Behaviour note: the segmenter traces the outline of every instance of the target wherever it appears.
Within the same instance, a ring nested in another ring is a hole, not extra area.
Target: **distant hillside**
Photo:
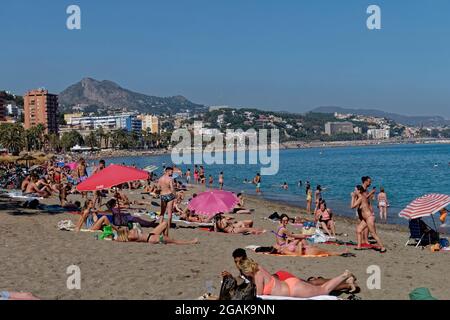
[[[111,81],[106,80],[100,81],[89,78],[84,78],[79,82],[69,87],[60,93],[59,98],[60,104],[66,109],[72,106],[79,104],[102,107],[122,108],[124,107],[131,111],[138,111],[144,113],[152,113],[156,114],[184,112],[188,110],[193,111],[201,111],[206,110],[205,106],[193,103],[182,96],[162,97],[151,96],[131,91],[123,88]]]
[[[438,116],[408,116],[392,113],[388,113],[380,110],[370,109],[357,109],[337,107],[330,106],[328,107],[319,107],[312,110],[310,112],[325,113],[334,113],[336,112],[346,114],[348,113],[360,115],[369,116],[381,117],[393,120],[398,123],[406,125],[416,126],[425,125],[450,125],[450,121],[442,117]]]

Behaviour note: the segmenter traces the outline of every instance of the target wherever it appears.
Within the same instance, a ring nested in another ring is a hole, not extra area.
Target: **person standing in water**
[[[257,173],[254,179],[253,178],[253,182],[256,186],[256,193],[259,194],[261,193],[261,178],[260,173]]]
[[[379,210],[380,220],[382,222],[387,223],[387,209],[389,205],[387,195],[383,187],[381,187],[380,191],[377,197],[378,206]]]
[[[188,168],[185,174],[185,176],[187,184],[190,184],[191,174],[190,169]]]
[[[173,173],[173,169],[170,167],[166,167],[163,176],[159,178],[158,183],[158,187],[160,191],[161,208],[160,219],[159,223],[162,223],[164,220],[164,216],[167,209],[168,216],[168,228],[164,230],[164,235],[167,236],[169,235],[169,230],[171,225],[174,201],[176,198],[176,193],[173,179],[172,177]]]
[[[220,190],[223,190],[224,180],[224,176],[223,172],[220,172],[218,181]]]

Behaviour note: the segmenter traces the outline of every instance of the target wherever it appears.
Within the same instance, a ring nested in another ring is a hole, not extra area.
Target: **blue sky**
[[[5,45],[0,49],[0,88],[20,93],[35,87],[45,87],[57,93],[84,77],[112,80],[134,91],[160,96],[183,95],[195,102],[211,105],[253,106],[265,109],[303,112],[318,106],[331,105],[364,108],[377,108],[387,111],[409,114],[441,115],[450,118],[450,0],[389,1],[343,0],[189,0],[169,1],[136,0],[122,1],[94,0],[2,0],[0,15],[0,35]],[[82,31],[70,31],[66,29],[66,7],[71,4],[80,5],[82,12]],[[366,9],[371,4],[380,5],[382,12],[382,30],[370,31],[366,28]]]

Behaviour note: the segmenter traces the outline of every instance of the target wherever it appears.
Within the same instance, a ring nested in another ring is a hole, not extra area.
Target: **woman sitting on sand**
[[[302,298],[309,298],[322,295],[328,295],[339,286],[344,283],[350,284],[354,286],[356,279],[352,273],[347,270],[342,274],[321,285],[313,285],[294,277],[281,281],[251,259],[244,259],[239,262],[237,266],[245,277],[256,284],[257,295],[267,295]]]
[[[142,227],[147,228],[152,228],[158,226],[157,220],[150,221],[137,217],[133,216],[129,213],[121,211],[121,210],[116,199],[110,199],[106,204],[106,206],[113,216],[113,222],[115,226],[128,226],[128,223],[139,223]]]
[[[95,230],[100,230],[106,225],[111,225],[108,218],[105,216],[98,217],[96,211],[94,211],[94,202],[91,200],[86,200],[85,204],[82,210],[80,218],[75,229],[76,232],[79,232],[85,223],[87,229],[94,231]]]
[[[118,236],[116,241],[123,242],[142,242],[152,244],[168,244],[185,245],[198,244],[199,242],[197,238],[187,241],[171,239],[163,234],[169,226],[167,221],[163,221],[150,233],[146,233],[142,232],[138,229],[134,229],[130,230],[127,228],[121,228],[118,232]]]
[[[282,214],[281,217],[280,225],[275,234],[276,238],[276,243],[274,247],[279,254],[288,255],[300,256],[305,255],[310,255],[314,256],[321,255],[336,256],[340,256],[348,254],[348,251],[342,252],[332,252],[321,249],[308,244],[307,241],[304,240],[307,236],[299,234],[293,234],[288,231],[287,226],[289,222],[290,218],[286,214]]]
[[[239,202],[233,210],[233,212],[231,213],[238,214],[251,214],[252,212],[252,210],[246,209],[244,206],[244,198],[242,194],[243,193],[238,193],[237,196],[239,200]]]
[[[335,226],[335,222],[334,222],[332,213],[329,208],[328,210],[325,200],[321,200],[317,209],[315,213],[315,222],[319,222],[321,227],[322,227],[327,234],[331,237],[336,237]]]
[[[230,218],[224,216],[223,213],[215,215],[214,219],[215,223],[214,224],[214,231],[217,232],[232,233],[253,234],[258,235],[266,232],[266,230],[261,229],[253,228],[253,220],[239,221],[232,222]]]

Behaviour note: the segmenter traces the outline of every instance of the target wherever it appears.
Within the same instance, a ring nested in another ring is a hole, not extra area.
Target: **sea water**
[[[422,145],[410,144],[403,145],[298,149],[280,150],[280,169],[276,175],[262,177],[262,197],[270,200],[279,201],[298,206],[306,207],[305,184],[309,180],[314,193],[317,185],[321,185],[324,190],[322,194],[328,205],[335,213],[351,217],[355,216],[354,210],[350,209],[350,194],[357,184],[361,184],[361,176],[368,176],[372,177],[372,185],[379,189],[384,186],[390,205],[388,216],[389,223],[407,223],[404,219],[398,217],[398,213],[409,203],[417,197],[430,193],[439,193],[450,194],[450,144],[434,144]],[[219,172],[224,171],[225,189],[248,194],[255,194],[255,186],[250,183],[244,183],[245,178],[250,182],[260,169],[260,165],[205,165],[206,177],[206,182],[211,173],[217,186]],[[124,163],[128,165],[136,165],[142,168],[149,165],[160,166],[156,173],[161,174],[163,165],[172,165],[170,154],[150,157],[124,157],[107,159],[107,163]],[[193,176],[193,166],[180,165],[183,171],[190,167]],[[286,181],[289,187],[284,191],[281,186]],[[301,179],[303,186],[298,186]],[[375,210],[378,219],[378,209]]]

